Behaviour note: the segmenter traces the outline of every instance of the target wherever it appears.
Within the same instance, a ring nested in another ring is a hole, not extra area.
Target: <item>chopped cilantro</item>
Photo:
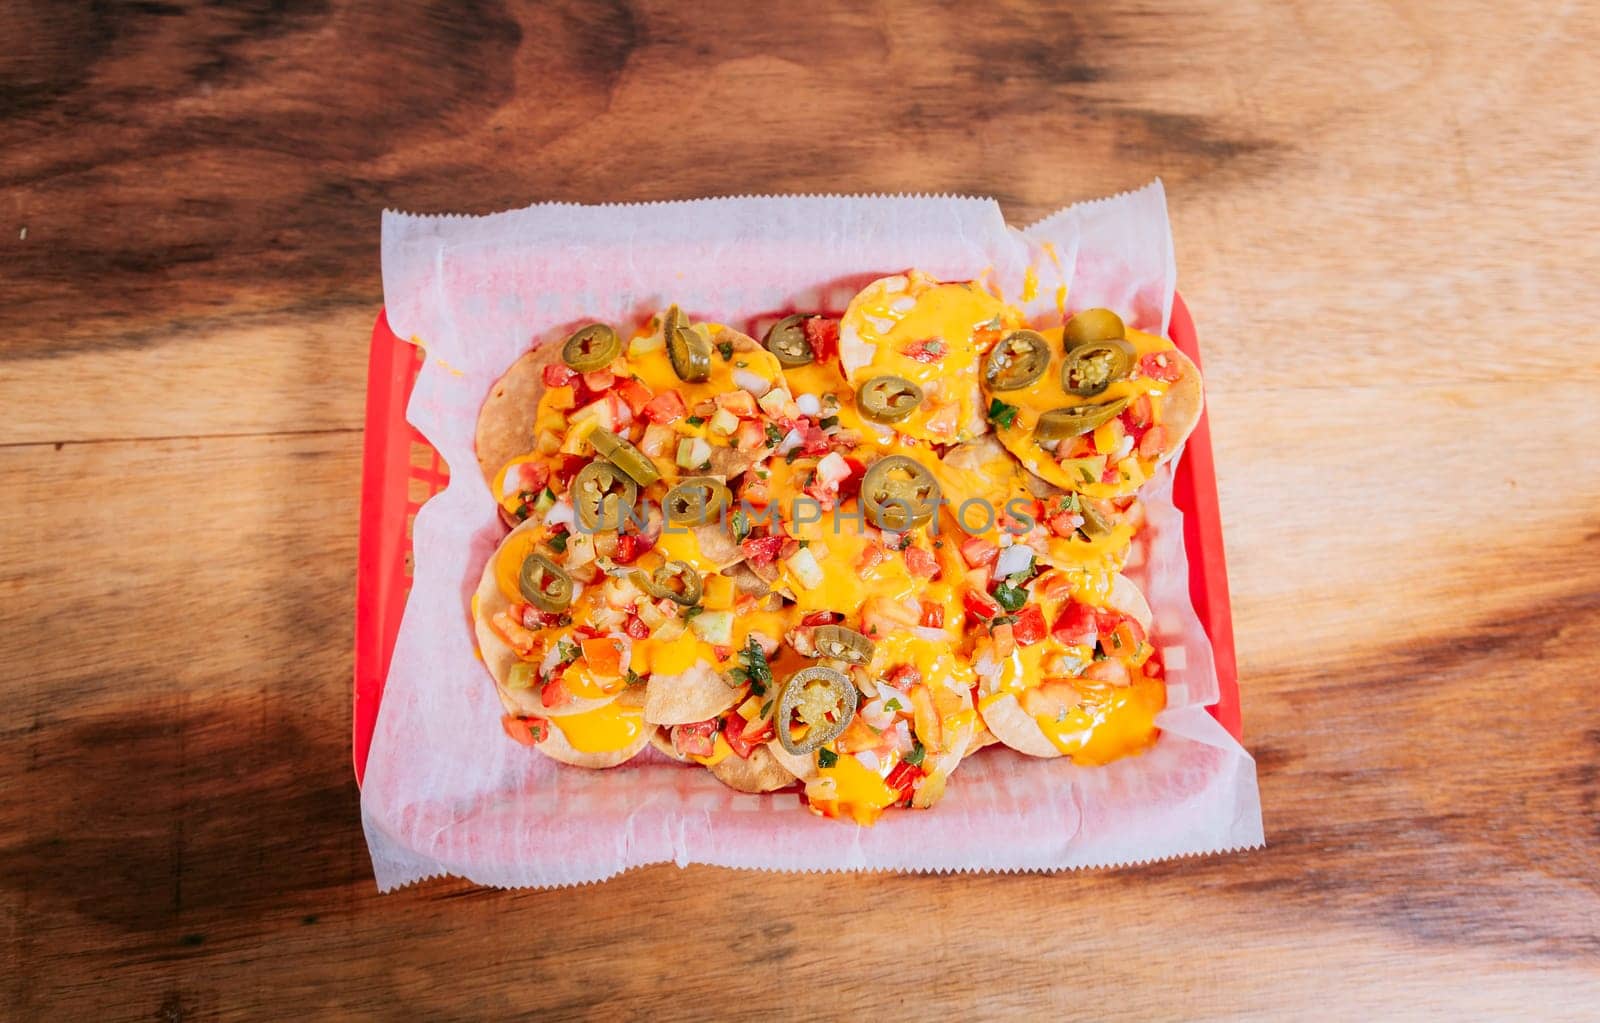
[[[748,365],[747,361],[743,360],[739,360],[734,363],[736,368],[746,368]]]
[[[945,348],[943,339],[934,338],[928,340],[923,343],[923,349],[927,354],[938,356],[944,354]]]
[[[1078,471],[1084,483],[1093,483],[1095,480],[1093,474],[1085,467],[1079,465]]]
[[[1074,493],[1065,495],[1061,498],[1058,506],[1061,511],[1078,511],[1078,495]]]
[[[824,748],[818,750],[817,754],[819,767],[825,769],[834,767],[838,761],[838,754],[834,751]]]
[[[825,430],[831,429],[835,427],[839,424],[839,419],[837,415],[822,417],[818,422],[818,428]]]
[[[1020,609],[1026,602],[1028,594],[1025,589],[1012,585],[1008,582],[997,587],[992,595],[998,604],[1005,610],[1009,612],[1014,612]]]
[[[912,750],[903,757],[904,762],[912,766],[920,766],[923,762],[925,754],[925,749],[919,740],[913,739],[914,745]]]
[[[558,641],[558,652],[561,663],[568,663],[576,660],[579,655],[579,648],[575,645],[565,640]]]
[[[783,432],[771,423],[766,423],[765,430],[766,446],[770,448],[776,446],[782,439],[784,435]]]
[[[695,605],[684,608],[680,611],[680,617],[687,620],[695,617],[704,612],[704,607],[699,605]]]
[[[1002,625],[1007,625],[1016,623],[1018,619],[1016,615],[998,615],[989,621],[989,626],[992,630]]]
[[[645,679],[630,668],[626,670],[625,677],[628,685],[633,686],[644,685]]]
[[[893,712],[897,712],[901,710],[902,706],[898,698],[892,698],[884,703],[884,709]]]
[[[768,684],[772,682],[772,674],[763,649],[755,637],[751,635],[746,646],[739,655],[750,683],[752,692],[756,695],[764,695]]]
[[[1019,411],[1018,407],[1003,402],[996,398],[992,398],[986,417],[992,422],[1003,428],[1008,428],[1012,426]]]
[[[751,533],[751,524],[748,514],[741,508],[731,516],[731,527],[735,541],[742,543]]]
[[[792,448],[785,454],[785,462],[791,465],[799,455],[800,452],[798,447]]]
[[[558,553],[565,553],[568,543],[568,535],[564,532],[555,534],[548,538],[547,543],[550,548]]]
[[[1109,656],[1105,651],[1098,640],[1095,645],[1093,656],[1093,660],[1098,661],[1106,660]]]
[[[731,341],[723,341],[718,343],[717,350],[725,361],[731,361],[733,356],[733,346]]]
[[[686,418],[687,425],[696,426],[702,425],[706,420],[702,416],[692,415]]]

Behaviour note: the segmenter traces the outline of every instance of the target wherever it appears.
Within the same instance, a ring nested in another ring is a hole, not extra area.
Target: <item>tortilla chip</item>
[[[702,557],[716,567],[717,571],[723,572],[730,567],[745,560],[743,550],[733,539],[726,526],[722,522],[712,521],[693,527],[691,531],[695,537]]]
[[[644,714],[647,723],[667,726],[700,722],[716,717],[742,699],[742,690],[728,685],[711,664],[702,662],[677,675],[653,674],[645,685]]]
[[[1162,407],[1163,421],[1171,435],[1159,460],[1163,462],[1170,459],[1194,430],[1203,411],[1204,404],[1203,383],[1197,366],[1180,351],[1174,350],[1167,354],[1175,359],[1182,372],[1180,378],[1172,383],[1165,396]]]
[[[551,725],[546,738],[533,748],[559,762],[573,766],[590,769],[604,769],[617,766],[632,759],[647,746],[657,729],[647,726],[640,728],[640,734],[627,746],[619,750],[598,752],[586,752],[574,749],[557,726]],[[614,698],[621,705],[637,705],[641,698],[636,690],[626,690]]]
[[[754,596],[764,596],[771,592],[770,582],[762,579],[760,573],[756,572],[748,563],[739,563],[724,571],[724,574],[732,578],[736,587],[740,592]],[[776,578],[775,571],[772,578]]]
[[[708,767],[712,775],[724,784],[738,791],[748,793],[765,793],[785,788],[795,783],[797,777],[773,756],[768,745],[754,747],[749,758],[741,758],[735,753]]]
[[[521,355],[492,387],[479,413],[476,433],[475,452],[484,480],[491,486],[500,469],[513,459],[535,449],[533,428],[539,403],[546,390],[543,380],[543,368],[559,361],[562,344],[552,342]]]

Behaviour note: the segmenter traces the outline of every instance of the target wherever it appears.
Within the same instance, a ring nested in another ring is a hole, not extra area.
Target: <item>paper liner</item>
[[[1054,870],[1252,847],[1263,841],[1253,760],[1202,708],[1218,695],[1209,644],[1189,601],[1180,514],[1170,501],[1170,468],[1153,481],[1146,496],[1149,524],[1132,571],[1150,598],[1169,675],[1169,707],[1158,719],[1165,733],[1148,753],[1094,769],[986,749],[954,773],[945,799],[929,812],[890,811],[871,829],[807,814],[797,794],[741,795],[650,750],[623,767],[597,773],[562,766],[502,737],[494,688],[474,650],[467,604],[484,561],[504,532],[471,450],[477,410],[494,379],[532,343],[561,336],[578,321],[632,322],[675,300],[692,315],[749,329],[788,309],[839,309],[862,282],[914,266],[951,281],[986,277],[1012,301],[1021,301],[1029,266],[1037,279],[1029,315],[1056,320],[1056,289],[1069,282],[1068,307],[1108,304],[1145,329],[1165,330],[1174,285],[1173,256],[1160,182],[1133,193],[1063,210],[1023,232],[1009,228],[992,200],[948,197],[765,197],[601,207],[549,204],[482,218],[384,215],[383,272],[388,319],[397,334],[424,342],[427,353],[407,414],[453,469],[448,488],[424,505],[413,524],[414,576],[369,754],[362,797],[363,819],[378,885],[383,891],[440,873],[505,887],[580,884],[651,862],[702,863],[770,870]]]

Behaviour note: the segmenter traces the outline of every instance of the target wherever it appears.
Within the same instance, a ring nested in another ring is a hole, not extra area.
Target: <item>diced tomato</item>
[[[1155,352],[1147,354],[1140,359],[1138,366],[1140,374],[1148,377],[1166,382],[1175,382],[1180,378],[1181,372],[1177,361],[1164,352]]]
[[[941,574],[941,569],[932,552],[922,548],[913,546],[906,549],[903,554],[907,568],[911,575],[918,578],[937,579]]]
[[[616,378],[609,368],[604,368],[583,373],[582,378],[585,387],[594,393],[601,393],[609,390],[615,384]]]
[[[605,635],[601,630],[591,625],[585,624],[581,624],[574,627],[573,634],[581,640],[588,638],[596,638]]]
[[[543,382],[548,387],[558,387],[569,386],[578,378],[578,374],[568,366],[560,363],[552,363],[544,367],[542,373]]]
[[[549,723],[545,718],[533,716],[525,717],[505,714],[502,718],[502,727],[506,734],[518,743],[532,747],[543,741],[549,733]]]
[[[961,555],[968,566],[974,568],[990,565],[996,560],[1000,549],[997,544],[983,537],[971,536],[962,542],[959,549]]]
[[[1153,421],[1153,410],[1148,394],[1141,394],[1136,400],[1129,405],[1119,417],[1122,421],[1125,428],[1147,428]]]
[[[638,534],[621,534],[616,537],[617,545],[613,560],[619,564],[630,564],[637,560],[640,556],[654,547],[654,542],[650,537]]]
[[[1035,526],[1042,516],[1042,508],[1037,501],[1024,501],[1014,498],[1006,503],[1005,508],[1000,511],[997,521],[1000,528],[1014,535],[1020,535],[1028,532]],[[1021,514],[1014,516],[1013,511]]]
[[[835,624],[843,621],[844,616],[840,613],[828,611],[819,611],[806,614],[801,621],[801,626],[815,626]]]
[[[1122,479],[1122,475],[1119,469],[1113,464],[1108,464],[1102,474],[1100,483],[1111,484],[1119,483]]]
[[[1139,441],[1137,449],[1140,457],[1150,460],[1157,459],[1164,453],[1168,443],[1169,432],[1165,426],[1158,425],[1150,428]]]
[[[754,722],[748,722],[741,714],[734,712],[726,717],[723,724],[723,735],[735,754],[744,759],[748,758],[756,747],[771,739],[775,733],[771,721],[764,718]]]
[[[1135,649],[1146,640],[1146,632],[1138,620],[1132,616],[1109,610],[1100,610],[1095,613],[1097,633],[1103,637],[1109,636],[1121,629],[1126,628],[1124,642]]]
[[[770,564],[776,560],[782,547],[784,538],[779,536],[764,537],[747,539],[740,545],[746,559],[753,565],[765,565]]]
[[[1048,632],[1047,625],[1040,607],[1035,604],[1027,604],[1017,615],[1017,620],[1013,625],[1013,638],[1019,646],[1030,646],[1044,639]]]
[[[549,679],[542,688],[540,694],[541,705],[550,708],[562,707],[571,701],[571,695],[566,689],[561,679],[558,677]]]
[[[1164,672],[1164,666],[1159,649],[1153,651],[1141,669],[1144,674],[1153,679],[1163,678]]]
[[[627,404],[634,415],[639,416],[653,399],[654,395],[648,387],[640,381],[630,377],[620,383],[617,387],[617,392]]]
[[[729,659],[733,653],[733,648],[726,645],[717,644],[712,646],[712,650],[715,657],[718,661],[723,661]]]
[[[986,621],[1000,614],[1001,610],[999,604],[982,591],[968,588],[963,595],[963,606],[968,614]]]
[[[845,455],[844,460],[850,471],[850,475],[838,483],[838,496],[841,501],[858,496],[866,468],[865,464],[857,459]]]
[[[671,736],[674,749],[682,756],[710,756],[715,747],[715,738],[720,723],[716,718],[690,724],[682,724],[672,727]]]
[[[527,462],[517,465],[516,475],[520,488],[536,494],[544,489],[548,483],[550,474],[550,466],[542,462]]]
[[[1075,514],[1063,511],[1049,516],[1046,520],[1046,524],[1052,534],[1059,537],[1072,537],[1078,528],[1079,520]]]
[[[888,554],[882,545],[875,540],[869,542],[865,545],[855,567],[860,571],[866,571],[887,560]]]
[[[829,437],[818,427],[802,418],[797,425],[801,431],[801,438],[800,449],[803,454],[810,455],[820,455],[827,454],[831,449]]]
[[[912,798],[917,781],[926,775],[921,765],[913,765],[901,760],[889,773],[885,779],[885,784],[891,789],[899,793],[900,801],[906,801]]]
[[[840,321],[828,317],[814,316],[803,321],[803,327],[807,340],[811,345],[815,362],[826,363],[837,355],[840,330]]]
[[[922,680],[920,672],[913,664],[902,664],[889,669],[883,681],[890,686],[902,691],[908,691],[913,687],[920,684]]]
[[[624,630],[627,635],[634,639],[647,639],[651,633],[649,626],[635,614],[629,614],[625,622]]]
[[[916,361],[926,364],[930,364],[940,361],[946,353],[946,346],[942,339],[936,338],[930,338],[917,341],[901,350],[904,355]]]
[[[672,423],[685,416],[687,410],[683,397],[676,391],[664,391],[650,399],[643,409],[642,414],[645,419],[662,424]]]
[[[922,627],[937,628],[944,628],[945,609],[942,604],[924,599],[920,601],[921,615],[919,623]]]
[[[1064,606],[1050,630],[1052,635],[1057,641],[1067,645],[1092,645],[1096,640],[1099,632],[1094,609],[1072,600]]]
[[[554,469],[555,478],[562,486],[556,489],[564,489],[578,471],[590,462],[591,458],[581,455],[562,454],[557,456],[561,461]]]

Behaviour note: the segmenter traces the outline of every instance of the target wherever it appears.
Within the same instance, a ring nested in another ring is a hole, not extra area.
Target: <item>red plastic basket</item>
[[[412,574],[410,537],[413,518],[422,504],[446,485],[450,473],[435,451],[405,419],[405,410],[424,355],[422,350],[396,337],[381,312],[374,325],[370,353],[364,448],[355,633],[353,751],[356,780],[361,781]],[[1210,713],[1236,738],[1241,736],[1235,653],[1208,415],[1203,414],[1187,445],[1174,480],[1174,502],[1184,514],[1185,542],[1190,561],[1190,590],[1194,606],[1212,644],[1221,697]],[[1181,298],[1175,295],[1170,332],[1175,345],[1199,365],[1200,359],[1194,323]]]

